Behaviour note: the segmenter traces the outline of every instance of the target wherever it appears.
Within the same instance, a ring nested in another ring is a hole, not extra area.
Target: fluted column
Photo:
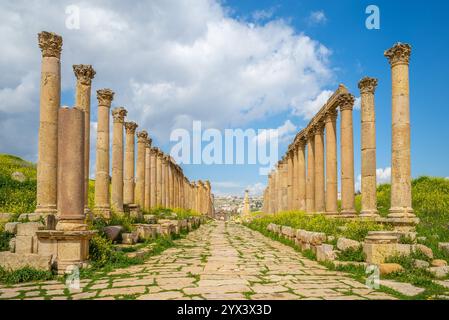
[[[294,209],[293,190],[293,186],[294,180],[293,182],[294,168],[294,154],[293,150],[290,150],[287,154],[287,206],[287,210],[292,210]]]
[[[91,94],[91,83],[96,73],[91,65],[73,65],[73,70],[77,80],[75,98],[75,107],[83,111],[85,120],[84,123],[85,128],[84,129],[84,172],[85,176],[84,181],[84,203],[85,213],[89,212],[88,201],[89,182],[90,156],[90,116]]]
[[[376,171],[376,145],[375,112],[375,102],[374,95],[377,84],[377,79],[366,77],[359,82],[358,86],[360,90],[361,96],[361,160],[362,164],[361,175],[361,194],[362,200],[361,217],[374,217],[378,216],[377,205],[377,194]]]
[[[178,186],[175,187],[175,172],[174,166],[172,162],[170,157],[168,157],[168,162],[169,182],[169,207],[173,209],[174,207],[175,209],[175,188],[177,191],[178,187]]]
[[[318,213],[323,213],[325,210],[325,179],[324,156],[324,122],[318,122],[315,126],[314,131],[315,137],[314,141],[315,145],[315,211]]]
[[[341,203],[342,205],[341,214],[348,215],[356,215],[354,200],[355,200],[354,171],[354,158],[353,135],[353,108],[355,99],[350,93],[340,95],[338,103],[339,103],[341,114],[341,190]]]
[[[148,137],[148,133],[144,130],[137,133],[137,154],[136,169],[135,198],[135,202],[141,209],[144,208],[145,200],[145,174],[146,152],[146,148]]]
[[[144,207],[145,211],[149,211],[151,207],[151,149],[152,139],[148,139],[145,146],[145,177],[144,198]]]
[[[326,214],[334,215],[338,213],[338,182],[337,159],[337,142],[336,133],[337,135],[336,121],[338,114],[338,110],[333,110],[328,112],[325,116],[326,142]]]
[[[135,185],[134,181],[135,177],[135,132],[138,126],[135,122],[125,122],[126,139],[125,144],[125,156],[124,179],[124,204],[128,205],[130,204],[134,204],[134,191]]]
[[[109,131],[110,121],[110,107],[115,93],[109,89],[102,89],[97,91],[98,106],[97,125],[96,157],[96,167],[95,190],[95,206],[94,211],[98,214],[108,218],[110,217],[110,197],[109,186],[110,182],[109,169],[110,164],[109,157],[109,147],[110,135]]]
[[[277,185],[276,204],[277,212],[283,211],[282,210],[282,165],[280,160],[277,165],[276,172]]]
[[[292,210],[299,210],[299,196],[298,191],[299,193],[298,174],[298,149],[295,142],[291,152],[292,162]]]
[[[298,209],[304,211],[306,210],[306,170],[305,149],[306,141],[302,138],[296,143],[297,153],[297,169],[296,169],[298,177]]]
[[[123,134],[124,130],[124,119],[128,113],[124,108],[120,107],[116,108],[112,111],[113,121],[113,132],[112,155],[112,178],[111,182],[112,204],[113,209],[118,213],[124,213],[123,204],[123,192],[124,172],[123,174],[124,150]]]
[[[392,81],[392,149],[391,172],[391,205],[388,218],[415,218],[412,207],[411,182],[410,135],[410,117],[409,94],[409,61],[411,53],[411,46],[407,44],[398,43],[384,53],[391,65]]]
[[[163,186],[164,190],[163,197],[163,204],[165,208],[169,207],[169,173],[168,166],[169,160],[167,156],[168,155],[164,155],[163,162]]]
[[[157,207],[157,199],[156,201],[157,195],[157,149],[155,148],[151,148],[150,155],[150,179],[151,183],[150,192],[151,196],[150,197],[150,205],[151,209]]]
[[[43,31],[38,36],[39,46],[42,52],[40,94],[40,113],[39,126],[38,149],[37,178],[37,203],[36,212],[43,216],[56,215],[57,211],[57,178],[58,146],[58,113],[60,106],[61,85],[60,66],[60,59],[62,47],[62,37],[58,35]]]
[[[162,166],[162,161],[163,153],[158,149],[157,148],[156,165],[156,170],[157,186],[156,199],[156,203],[157,207],[161,207],[162,205],[162,189],[163,191],[162,184],[163,173]]]
[[[313,132],[309,132],[307,139],[307,166],[306,189],[306,212],[311,213],[315,213],[315,162],[314,147],[315,149],[314,142],[314,136]]]

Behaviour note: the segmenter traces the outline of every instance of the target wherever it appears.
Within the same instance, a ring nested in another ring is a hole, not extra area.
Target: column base
[[[389,209],[389,213],[387,217],[390,218],[416,218],[416,214],[415,216],[414,211],[411,207],[393,207]]]
[[[361,218],[375,218],[373,219],[380,217],[380,216],[377,210],[362,210],[359,216]]]
[[[109,206],[98,206],[94,208],[94,214],[102,217],[106,219],[110,219],[111,217],[111,210]]]

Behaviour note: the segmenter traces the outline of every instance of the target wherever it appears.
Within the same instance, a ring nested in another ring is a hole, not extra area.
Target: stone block
[[[17,235],[15,239],[15,253],[20,254],[29,254],[33,253],[33,247],[34,249],[33,243],[34,237],[32,236],[21,236]]]
[[[0,221],[9,221],[13,214],[11,213],[0,213]]]
[[[37,231],[42,230],[44,229],[44,225],[42,223],[38,222],[28,222],[26,223],[21,223],[17,225],[17,235],[20,236],[33,236],[35,235]]]
[[[309,243],[312,245],[320,245],[324,242],[326,242],[326,235],[325,233],[315,232],[311,232],[309,236]]]
[[[34,269],[41,270],[50,271],[51,269],[52,256],[50,255],[31,254],[27,253],[20,254],[7,252],[0,252],[0,266],[7,270],[17,270],[25,267],[29,267]]]
[[[438,248],[443,251],[445,251],[449,253],[449,242],[445,243],[442,242],[438,243]]]
[[[336,254],[334,250],[333,249],[333,245],[327,244],[324,244],[316,246],[316,256],[318,261],[334,261],[336,258]]]
[[[432,273],[435,277],[439,278],[443,278],[447,276],[449,273],[449,266],[441,266],[439,267],[432,267],[428,268],[428,271]]]
[[[143,217],[145,222],[151,224],[156,223],[157,219],[156,219],[155,215],[151,215],[147,214],[149,215],[144,215]]]
[[[350,249],[356,250],[361,247],[361,243],[355,240],[349,239],[343,237],[339,237],[337,241],[337,248],[342,251],[344,251]]]
[[[414,259],[413,262],[414,267],[422,269],[428,268],[430,265],[430,263],[426,261],[417,259]]]
[[[412,251],[412,245],[405,244],[389,243],[364,243],[363,250],[366,256],[366,262],[370,264],[379,264],[384,263],[386,258],[397,255],[410,255]]]
[[[25,214],[21,214],[18,218],[18,221],[21,222],[37,222],[41,221],[41,217],[43,217],[38,213],[23,213]]]
[[[132,233],[122,233],[122,244],[127,244],[131,245],[136,243],[137,241],[135,240],[137,240],[134,234]]]
[[[106,235],[108,239],[112,241],[116,241],[123,230],[123,227],[121,226],[108,226],[103,228],[103,231]]]
[[[4,227],[4,231],[7,232],[14,234],[18,233],[17,232],[17,225],[21,223],[18,222],[7,222]]]
[[[9,249],[11,250],[8,250],[12,253],[15,253],[16,243],[16,238],[12,238],[9,243]]]
[[[295,234],[294,229],[288,226],[282,226],[281,231],[283,236],[288,238],[290,239],[295,237]]]
[[[413,250],[416,251],[418,251],[425,255],[427,258],[432,259],[433,259],[433,253],[432,249],[422,244],[416,244],[413,246]]]
[[[386,275],[391,273],[403,271],[404,270],[402,266],[396,263],[383,263],[379,265],[380,276],[381,275]]]
[[[445,260],[439,259],[434,259],[436,260],[432,260],[430,264],[431,264],[432,267],[438,267],[447,266],[447,262]]]

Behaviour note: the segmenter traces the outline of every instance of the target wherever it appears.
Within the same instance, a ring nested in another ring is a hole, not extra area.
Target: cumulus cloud
[[[391,181],[391,167],[388,167],[384,168],[377,168],[376,171],[376,177],[377,185],[383,184],[392,182]],[[361,176],[360,173],[357,177],[355,184],[355,191],[357,192],[361,191]]]
[[[320,92],[317,96],[312,99],[307,101],[304,103],[294,103],[294,114],[301,116],[305,119],[309,120],[320,110],[334,92],[329,90],[325,90]]]
[[[72,1],[20,0],[12,2],[2,1],[0,5],[0,40],[3,44],[0,64],[0,152],[10,152],[36,161],[39,111],[39,79],[41,54],[37,44],[37,33],[43,30],[52,31],[62,35],[64,39],[62,58],[62,82],[63,98],[70,101],[73,96],[75,80],[72,69],[73,64],[92,64],[97,72],[93,84],[92,107],[92,120],[96,121],[96,105],[95,90],[108,86],[116,92],[113,104],[128,108],[128,119],[137,121],[141,129],[147,129],[158,144],[168,143],[170,130],[180,127],[191,128],[192,120],[201,120],[205,126],[219,128],[242,126],[281,112],[291,112],[307,120],[329,94],[325,89],[334,78],[328,61],[331,51],[319,42],[294,30],[286,21],[273,19],[260,24],[232,18],[219,0],[197,0],[193,6],[188,0],[173,2],[164,0],[134,1],[132,6],[122,1],[80,1],[76,3],[80,10],[80,30],[70,30],[65,27],[66,7]]]
[[[327,18],[323,10],[319,10],[317,11],[312,11],[309,16],[308,19],[309,24],[324,24],[327,22]]]
[[[282,125],[275,129],[269,130],[264,130],[259,133],[254,139],[258,142],[259,145],[267,143],[271,139],[277,139],[279,143],[290,141],[292,137],[296,134],[297,128],[290,120],[286,120]]]

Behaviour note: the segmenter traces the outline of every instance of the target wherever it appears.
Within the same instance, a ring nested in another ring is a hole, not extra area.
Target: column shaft
[[[326,195],[326,214],[338,214],[338,183],[337,160],[337,140],[336,136],[337,132],[336,125],[336,121],[338,113],[335,109],[326,114],[325,119],[326,125]]]
[[[118,213],[124,213],[123,204],[123,187],[124,175],[123,168],[124,146],[123,138],[124,126],[124,119],[128,112],[123,108],[119,108],[115,108],[112,112],[113,120],[113,132],[112,155],[112,176],[111,185],[112,197],[112,206],[114,210]]]
[[[311,213],[315,213],[315,162],[314,157],[315,159],[314,150],[314,136],[312,132],[308,137],[307,148],[307,167],[306,190],[306,212]]]
[[[315,211],[322,214],[325,210],[325,182],[324,153],[324,123],[318,123],[315,127],[315,140],[314,138],[315,146]]]
[[[137,155],[136,168],[135,199],[135,203],[140,206],[141,209],[144,208],[145,202],[145,174],[146,152],[146,146],[148,138],[148,133],[144,130],[137,133]]]
[[[137,124],[133,122],[126,122],[125,125],[126,134],[125,149],[125,156],[124,179],[124,204],[134,204],[134,191],[135,185],[134,181],[135,177],[135,132],[137,128]]]

